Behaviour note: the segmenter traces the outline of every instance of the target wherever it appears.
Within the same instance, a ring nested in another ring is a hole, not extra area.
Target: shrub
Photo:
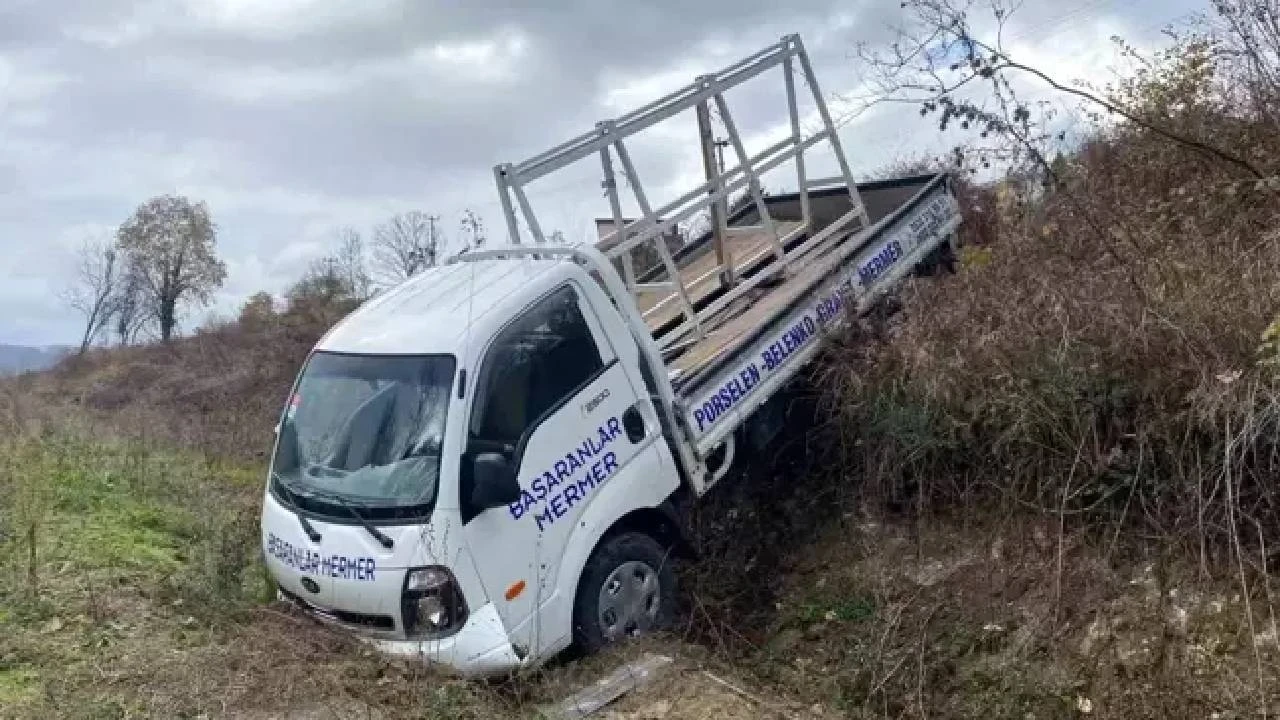
[[[980,249],[966,248],[958,277],[939,282],[920,281],[903,289],[905,310],[885,329],[865,320],[825,359],[818,382],[835,389],[829,407],[868,498],[910,496],[923,507],[941,509],[981,502],[1161,533],[1208,554],[1241,531],[1255,543],[1280,541],[1280,489],[1272,482],[1280,466],[1280,391],[1274,369],[1280,294],[1280,140],[1269,117],[1231,105],[1221,83],[1232,76],[1209,44],[1168,55],[1116,92],[1136,115],[1156,116],[1178,135],[1247,150],[1263,179],[1195,148],[1129,123],[1097,130],[1078,150],[1060,158],[1046,184],[1005,181],[976,190],[991,201],[975,218],[977,203],[964,203],[967,221],[993,237]],[[867,330],[892,334],[892,342],[878,343]]]

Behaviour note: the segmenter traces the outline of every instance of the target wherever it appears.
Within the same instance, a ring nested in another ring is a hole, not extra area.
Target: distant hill
[[[33,370],[42,370],[50,368],[69,352],[72,348],[61,346],[52,346],[40,347],[0,344],[0,376],[17,374],[23,372]]]
[[[257,461],[272,447],[274,425],[298,371],[315,342],[335,320],[350,309],[344,305],[267,314],[247,322],[234,321],[212,324],[166,344],[148,343],[123,347],[94,347],[82,356],[75,356],[75,347],[61,350],[69,355],[61,362],[56,362],[58,348],[43,360],[46,371],[29,373],[18,379],[2,377],[6,371],[0,368],[0,435],[4,427],[6,387],[18,388],[24,399],[23,415],[33,418],[69,413],[110,423],[122,435],[208,452],[215,457]],[[0,346],[0,362],[7,362],[14,349]]]

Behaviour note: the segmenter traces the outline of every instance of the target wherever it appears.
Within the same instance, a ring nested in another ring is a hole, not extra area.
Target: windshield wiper
[[[304,494],[324,499],[343,508],[376,540],[386,549],[391,549],[394,545],[394,541],[365,518],[355,509],[355,505],[338,493],[311,489],[307,489]]]
[[[314,543],[319,543],[322,539],[321,535],[300,510],[300,505],[298,501],[298,493],[291,489],[284,480],[278,473],[272,473],[273,477],[277,483],[290,497],[292,503],[295,507],[294,513],[298,519],[308,538]]]

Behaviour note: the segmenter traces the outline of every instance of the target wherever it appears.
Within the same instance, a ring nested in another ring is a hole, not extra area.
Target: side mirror
[[[515,472],[510,463],[503,455],[496,453],[480,453],[474,459],[473,463],[471,503],[477,511],[511,504],[520,499],[520,489]]]

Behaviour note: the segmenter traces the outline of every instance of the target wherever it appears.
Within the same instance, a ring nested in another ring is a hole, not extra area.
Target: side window
[[[469,450],[513,453],[526,431],[548,411],[574,392],[599,372],[603,366],[601,354],[580,310],[577,295],[570,286],[564,286],[545,298],[501,332],[490,347],[483,364],[469,428]]]

